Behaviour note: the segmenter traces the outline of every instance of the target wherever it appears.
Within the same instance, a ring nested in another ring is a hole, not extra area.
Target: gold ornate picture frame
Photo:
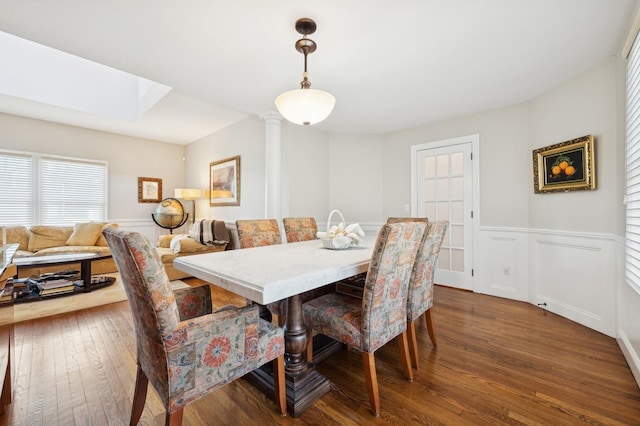
[[[156,178],[142,177],[138,177],[138,203],[156,203],[162,201],[162,179]]]
[[[579,138],[533,150],[534,193],[557,192],[563,192],[579,190],[596,190],[594,139],[592,135],[588,135]]]
[[[240,181],[240,175],[241,171],[240,166],[240,156],[232,157],[210,163],[210,168],[209,172],[210,178],[209,196],[210,200],[210,206],[240,206]]]

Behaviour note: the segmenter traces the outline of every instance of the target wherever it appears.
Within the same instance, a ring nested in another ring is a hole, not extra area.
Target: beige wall
[[[410,147],[415,145],[479,133],[480,195],[480,217],[481,225],[512,227],[526,227],[529,221],[528,194],[532,189],[531,166],[531,154],[528,149],[527,136],[528,132],[527,105],[523,104],[397,132],[383,135],[382,155],[384,159],[384,172],[383,187],[384,199],[382,217],[404,215],[404,205],[410,203],[410,178],[411,160]]]
[[[109,175],[108,220],[134,220],[139,219],[150,220],[157,203],[138,203],[137,187],[138,177],[162,178],[163,182],[163,198],[173,197],[174,189],[183,185],[184,179],[183,146],[115,134],[0,113],[0,149],[52,154],[62,156],[108,161]]]
[[[619,171],[624,169],[624,164],[618,164],[619,141],[625,138],[617,132],[617,114],[624,114],[624,107],[617,106],[617,67],[615,58],[609,58],[586,72],[530,102],[529,107],[529,146],[530,150],[590,134],[595,137],[596,164],[596,177],[597,189],[593,191],[576,191],[564,193],[538,194],[529,193],[530,228],[617,234],[619,230],[620,213],[624,208],[618,189],[618,179]]]
[[[383,179],[387,165],[382,153],[381,136],[375,135],[333,134],[330,137],[329,176],[330,195],[329,206],[321,220],[325,222],[330,210],[337,209],[341,211],[348,223],[357,222],[361,223],[382,221],[383,215]],[[333,217],[334,222],[339,218]]]
[[[255,116],[251,116],[222,130],[186,146],[186,161],[187,167],[185,184],[190,187],[199,188],[203,190],[209,189],[209,163],[239,155],[241,157],[240,206],[210,206],[208,197],[198,200],[196,207],[198,219],[207,218],[234,222],[237,219],[260,218],[264,217],[265,200],[264,191],[265,149],[265,126],[264,121]]]

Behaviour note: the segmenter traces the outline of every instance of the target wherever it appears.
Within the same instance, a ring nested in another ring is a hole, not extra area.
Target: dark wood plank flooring
[[[434,317],[439,346],[432,348],[423,320],[418,327],[421,361],[412,384],[403,379],[396,343],[392,342],[376,353],[382,413],[378,420],[370,414],[360,355],[345,349],[317,367],[332,381],[332,391],[297,418],[279,417],[273,403],[243,380],[235,381],[185,409],[184,425],[228,425],[271,424],[330,425],[390,424],[469,425],[502,424],[523,425],[636,425],[640,424],[640,391],[614,339],[528,304],[441,287],[436,287]],[[0,425],[128,425],[135,377],[135,340],[128,303],[121,302],[99,307],[17,324],[15,328],[15,400],[0,419]],[[164,408],[151,388],[140,424],[159,425],[164,423]],[[243,300],[214,287],[214,305]]]

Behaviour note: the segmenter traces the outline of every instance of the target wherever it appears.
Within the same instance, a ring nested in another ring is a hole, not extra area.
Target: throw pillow
[[[30,229],[30,233],[28,247],[28,251],[34,252],[46,248],[64,246],[67,240],[73,232],[73,227],[41,226],[32,226]]]
[[[66,245],[71,246],[94,246],[100,235],[102,230],[103,224],[101,223],[89,222],[91,223],[79,223],[74,226],[74,231],[66,242]]]
[[[100,234],[95,245],[95,246],[99,246],[108,247],[108,244],[105,238],[102,234],[102,230],[106,229],[107,228],[118,228],[118,224],[116,223],[107,223],[103,225],[101,229]]]
[[[22,226],[9,226],[4,228],[4,234],[6,238],[5,244],[19,244],[18,250],[28,250],[29,240],[29,233],[26,227]]]

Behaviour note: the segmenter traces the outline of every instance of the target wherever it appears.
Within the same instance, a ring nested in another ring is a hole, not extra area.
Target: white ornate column
[[[281,225],[282,213],[282,151],[281,147],[282,131],[282,122],[283,118],[278,112],[269,112],[261,115],[261,118],[266,121],[265,136],[265,218],[276,218]]]

